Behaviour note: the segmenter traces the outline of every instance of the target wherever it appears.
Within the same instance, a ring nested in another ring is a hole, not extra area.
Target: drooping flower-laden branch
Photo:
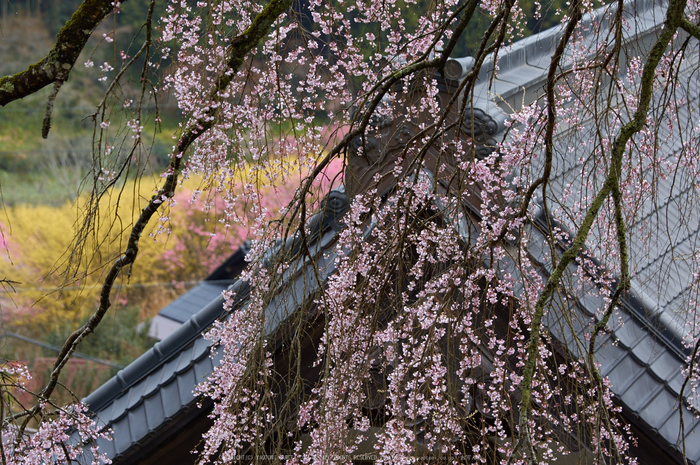
[[[410,458],[417,444],[452,457],[468,454],[464,442],[474,434],[471,451],[480,459],[522,460],[523,449],[527,462],[540,461],[552,452],[557,435],[540,424],[561,425],[565,435],[574,435],[570,412],[589,415],[596,460],[613,453],[623,460],[627,451],[620,425],[606,411],[613,408],[610,391],[595,367],[595,343],[629,285],[626,238],[622,161],[628,141],[641,129],[654,90],[644,76],[656,68],[670,39],[664,34],[644,69],[639,97],[626,102],[634,120],[625,126],[618,115],[609,128],[620,128],[613,141],[600,131],[605,117],[595,123],[593,172],[607,173],[600,189],[594,181],[584,192],[596,191],[573,211],[564,211],[577,228],[561,257],[556,254],[561,234],[550,224],[552,272],[544,282],[528,256],[525,220],[533,220],[533,196],[542,188],[544,210],[550,211],[547,192],[560,122],[580,126],[580,116],[593,117],[600,108],[586,108],[586,98],[598,99],[599,90],[585,87],[586,79],[594,83],[618,74],[622,31],[622,2],[612,16],[613,48],[592,49],[578,40],[584,28],[601,26],[581,25],[585,5],[576,1],[548,69],[543,113],[534,103],[512,116],[511,139],[502,143],[499,154],[476,160],[469,143],[453,137],[457,121],[469,121],[467,104],[448,117],[457,99],[439,100],[434,76],[420,72],[439,66],[436,35],[445,30],[439,26],[420,36],[425,48],[412,49],[414,36],[394,36],[387,47],[391,55],[376,58],[371,68],[354,44],[377,37],[375,33],[356,34],[336,5],[312,5],[311,13],[319,28],[302,31],[311,48],[287,46],[289,55],[276,55],[275,43],[269,46],[271,57],[286,62],[310,60],[313,64],[296,89],[303,95],[326,93],[357,109],[352,115],[333,113],[351,128],[313,167],[312,178],[334,157],[343,153],[351,166],[353,157],[377,157],[372,147],[386,158],[393,144],[381,132],[400,139],[394,169],[376,176],[395,176],[395,189],[355,191],[345,229],[338,237],[335,275],[326,278],[312,261],[309,265],[319,290],[311,309],[302,308],[299,315],[289,310],[294,336],[280,345],[294,348],[289,360],[290,379],[280,380],[266,331],[268,319],[282,319],[270,304],[285,293],[295,263],[313,256],[305,228],[309,179],[299,192],[282,236],[300,226],[301,250],[278,248],[275,258],[265,251],[274,243],[268,234],[253,247],[253,266],[245,276],[252,289],[248,303],[210,333],[224,353],[224,362],[199,390],[216,400],[214,429],[207,435],[206,460],[223,448],[222,461],[232,460],[245,451],[282,453],[292,451],[299,462],[349,458],[374,436],[374,447],[383,459]],[[595,280],[603,289],[614,288],[600,320],[594,326],[584,359],[554,366],[557,359],[546,347],[554,344],[539,326],[563,284],[568,266],[581,260],[580,280]],[[488,6],[494,17],[465,80],[457,88],[467,102],[487,51],[499,52],[511,20],[520,16],[514,3],[500,2]],[[609,270],[596,265],[584,252],[591,227],[612,224],[617,251],[605,249],[615,260]],[[302,336],[319,317],[325,329],[319,343],[318,378],[302,378]],[[300,97],[270,78],[281,106],[298,126],[300,140],[313,135],[313,119],[289,103]],[[358,5],[359,23],[376,21],[389,32],[394,12]],[[253,129],[284,120],[272,111],[262,118],[241,107],[236,122]],[[480,219],[467,214],[451,195],[474,202],[467,186],[479,185],[481,203],[474,205]],[[350,76],[363,76],[356,97],[335,87]],[[439,152],[432,183],[420,176],[432,149]],[[466,220],[467,239],[438,218],[442,217]],[[577,96],[562,83],[571,73],[581,78],[584,88]],[[497,331],[497,307],[511,318],[505,335]],[[544,175],[531,168],[540,143],[544,150]],[[323,110],[313,98],[300,98],[300,108],[316,112]],[[456,364],[464,380],[441,383]],[[513,259],[521,277],[517,280],[503,263]],[[313,54],[321,38],[331,58]],[[559,398],[566,407],[554,413],[546,404]],[[574,55],[572,70],[562,69],[565,54]],[[264,79],[282,70],[255,69]],[[457,192],[441,192],[445,176]],[[479,395],[481,424],[471,407]],[[462,342],[458,349],[445,342],[446,334]],[[457,172],[439,164],[452,156]],[[608,96],[606,113],[615,113],[613,100]],[[320,79],[318,69],[325,66],[330,78]],[[253,103],[242,85],[240,99]],[[604,207],[607,198],[612,201],[612,218]],[[384,419],[368,413],[370,402]],[[254,152],[261,160],[266,148],[264,144]],[[480,229],[471,236],[470,223],[478,223]],[[546,121],[541,139],[537,122]],[[497,442],[506,437],[513,439],[512,445]],[[580,388],[567,384],[567,378],[575,379]],[[435,202],[444,209],[439,215],[434,209]],[[462,20],[452,32],[464,30]],[[237,296],[228,296],[233,307]],[[517,240],[514,247],[502,243]]]
[[[0,459],[3,465],[61,463],[69,463],[82,455],[85,448],[90,448],[94,458],[91,464],[111,463],[110,459],[98,451],[95,441],[99,438],[111,439],[111,432],[100,428],[90,416],[86,406],[80,403],[64,406],[46,405],[51,412],[39,421],[37,430],[31,434],[23,434],[18,423],[26,413],[23,409],[27,399],[35,396],[27,388],[26,384],[31,378],[28,368],[20,364],[6,362],[0,368],[0,416],[2,423],[0,427]],[[70,442],[70,435],[75,433],[77,440]]]
[[[544,464],[579,447],[589,449],[596,462],[634,460],[629,453],[630,431],[621,423],[608,381],[599,374],[594,351],[630,285],[629,225],[643,217],[640,205],[657,194],[650,176],[667,177],[699,165],[690,142],[676,161],[659,153],[679,123],[678,109],[690,92],[675,95],[688,39],[675,48],[674,34],[681,29],[697,37],[697,12],[680,0],[669,2],[664,26],[650,51],[623,50],[625,1],[596,11],[590,1],[572,1],[543,74],[519,99],[496,94],[508,76],[499,76],[499,58],[516,49],[525,15],[518,1],[311,1],[302,5],[280,0],[264,5],[246,0],[167,2],[160,40],[144,42],[141,96],[144,100],[152,47],[173,63],[159,85],[176,98],[184,120],[161,187],[139,214],[120,254],[105,274],[99,304],[89,322],[70,336],[55,363],[50,382],[37,396],[47,403],[70,356],[107,313],[115,280],[137,262],[139,243],[150,222],[172,198],[181,178],[200,176],[202,188],[192,195],[219,210],[223,227],[244,226],[254,235],[246,273],[224,297],[230,314],[208,332],[224,359],[197,392],[214,400],[213,427],[206,435],[202,461],[237,462],[245,453],[290,463],[348,462],[366,456],[380,463],[413,463],[429,460]],[[262,195],[291,180],[300,186],[292,203],[271,223]],[[601,298],[597,321],[579,321],[569,307],[582,294]],[[468,37],[472,54],[460,75],[447,76],[448,60]],[[125,175],[141,141],[141,113],[126,123],[135,140],[117,172]],[[588,333],[565,347],[547,330],[583,326]],[[345,166],[345,192],[328,167],[340,158]],[[42,401],[25,416],[20,431],[45,412]],[[99,132],[96,145],[101,156],[114,156]],[[75,244],[95,230],[89,216]],[[325,200],[324,175],[339,189]],[[96,123],[107,133],[104,100]],[[106,190],[96,181],[92,207]],[[332,203],[345,195],[349,204],[335,211]],[[121,71],[107,92],[120,87]],[[476,94],[488,82],[488,97]],[[484,35],[469,35],[480,24]]]
[[[64,344],[54,364],[49,381],[38,395],[40,401],[26,413],[25,419],[19,428],[18,437],[22,436],[29,422],[41,413],[57,384],[62,370],[83,339],[94,331],[111,306],[110,298],[113,286],[120,273],[135,262],[138,252],[138,245],[145,229],[153,216],[164,203],[174,195],[177,185],[178,177],[182,168],[182,157],[194,142],[211,128],[213,120],[218,112],[217,108],[209,108],[202,117],[192,122],[179,138],[177,143],[174,147],[164,184],[143,210],[131,229],[127,244],[122,255],[112,264],[104,279],[101,290],[98,308],[84,325],[71,334]],[[272,0],[253,20],[241,34],[234,37],[226,51],[226,69],[218,79],[218,85],[210,90],[210,95],[214,98],[221,89],[225,89],[232,75],[236,73],[250,52],[269,31],[271,26],[277,19],[291,5],[291,0]]]
[[[538,358],[542,320],[545,307],[560,284],[562,276],[567,267],[578,257],[585,244],[591,228],[606,199],[611,195],[615,206],[615,222],[620,253],[619,261],[621,270],[620,280],[609,305],[602,319],[596,324],[589,347],[589,368],[599,385],[601,381],[594,360],[596,336],[605,328],[623,292],[629,289],[628,253],[627,253],[625,221],[621,211],[621,199],[620,185],[622,174],[622,165],[628,142],[634,135],[642,129],[647,119],[654,91],[654,86],[657,69],[676,32],[681,27],[686,4],[684,0],[669,2],[663,30],[651,49],[642,71],[637,108],[632,119],[621,128],[612,145],[610,152],[610,167],[602,187],[590,204],[570,247],[562,255],[548,279],[537,300],[531,324],[528,345],[528,356],[521,383],[522,399],[520,424],[525,443],[530,444],[530,428],[531,388]],[[537,463],[537,458],[530,447],[528,451],[528,463]],[[551,153],[551,136],[548,136],[547,152]],[[559,53],[554,56],[559,56],[563,49],[560,45]],[[552,67],[549,78],[553,80]],[[552,98],[548,92],[548,102]]]

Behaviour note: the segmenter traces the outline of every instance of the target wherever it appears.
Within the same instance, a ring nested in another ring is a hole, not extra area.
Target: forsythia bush
[[[152,188],[143,181],[139,184],[130,181],[120,188],[109,191],[103,198],[96,219],[99,233],[89,237],[79,258],[71,241],[81,223],[80,212],[86,203],[83,197],[75,204],[67,203],[60,207],[36,205],[23,205],[7,208],[0,220],[0,277],[13,281],[13,289],[7,286],[0,303],[4,328],[40,337],[65,326],[68,321],[75,326],[94,310],[103,276],[123,246],[123,232],[129,228],[133,220],[150,199]],[[157,311],[193,283],[204,278],[240,246],[247,236],[247,219],[253,206],[245,206],[235,213],[241,220],[225,229],[218,220],[224,205],[195,195],[202,180],[190,179],[178,192],[171,206],[151,232],[150,239],[144,238],[139,245],[139,256],[128,278],[125,272],[113,304],[139,306],[143,320],[153,316]],[[266,187],[260,205],[272,220],[293,197],[295,186],[283,185],[272,188]],[[66,274],[67,267],[77,259],[90,271],[82,274]]]

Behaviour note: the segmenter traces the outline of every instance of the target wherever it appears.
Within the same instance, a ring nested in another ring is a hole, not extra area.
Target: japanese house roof
[[[245,257],[248,251],[248,244],[244,243],[238,250],[204,280],[163,308],[159,311],[159,315],[183,324],[201,309],[221,295],[222,291],[234,283],[237,277],[246,266]]]
[[[602,375],[608,377],[617,400],[622,404],[628,417],[648,431],[662,444],[681,453],[680,414],[684,421],[686,454],[690,463],[700,463],[700,420],[697,413],[689,409],[691,390],[689,386],[683,392],[683,407],[679,409],[679,399],[685,378],[682,369],[690,351],[682,344],[687,332],[688,305],[697,295],[688,258],[700,248],[700,209],[693,199],[689,184],[695,181],[690,172],[682,168],[673,175],[654,179],[658,195],[644,199],[638,219],[628,226],[628,242],[632,279],[631,290],[609,322],[609,333],[598,341],[596,353]],[[511,108],[518,109],[542,88],[546,79],[546,68],[562,31],[560,26],[518,42],[498,61],[499,77],[490,85],[485,74],[475,91],[474,107],[481,105],[497,119]],[[572,323],[562,323],[552,311],[544,318],[549,330],[573,354],[582,355],[575,341],[585,341],[594,320],[599,318],[605,302],[585,290],[580,295],[565,299]],[[561,139],[556,147],[548,199],[550,206],[562,205],[562,210],[571,209],[578,198],[564,193],[583,191],[582,162],[567,149],[581,143],[587,135],[566,134],[572,138]],[[688,101],[679,108],[678,124],[660,129],[659,139],[668,141],[658,149],[662,156],[671,162],[679,159],[683,141],[678,127],[696,127],[700,102],[700,81],[697,52],[690,52],[686,66],[680,70]],[[626,19],[631,25],[626,38],[629,49],[647,50],[661,29],[666,5],[662,2],[639,0],[626,3]],[[546,276],[551,270],[549,240],[536,228],[531,228],[530,251]],[[656,233],[652,241],[644,241],[644,234]],[[593,229],[591,242],[600,241],[597,232]],[[575,276],[573,264],[568,274],[571,279]],[[535,173],[544,168],[541,164],[532,168]],[[545,219],[541,218],[541,230],[546,230]],[[700,405],[696,398],[692,405]],[[566,222],[560,226],[566,231]]]
[[[681,411],[678,402],[684,378],[681,368],[688,353],[683,345],[684,321],[677,316],[690,297],[692,274],[686,261],[678,259],[698,249],[700,225],[699,208],[692,203],[687,190],[680,189],[669,179],[659,181],[660,204],[650,201],[642,206],[644,213],[640,222],[630,226],[630,250],[633,272],[632,290],[610,321],[608,334],[598,339],[597,355],[601,373],[610,379],[614,394],[623,407],[625,415],[644,429],[663,447],[681,451],[680,414],[684,419],[686,452],[690,464],[700,464],[700,422],[688,407],[688,397],[683,398]],[[114,442],[99,440],[100,450],[116,460],[133,452],[159,433],[163,426],[197,405],[193,390],[213,369],[220,359],[211,354],[211,344],[201,333],[224,313],[221,297],[203,298],[198,295],[184,298],[174,307],[173,314],[184,315],[193,312],[180,329],[159,343],[84,400],[102,424],[114,429]],[[562,29],[558,27],[516,42],[499,57],[499,76],[490,84],[485,75],[475,91],[474,106],[482,108],[502,125],[505,113],[520,108],[527,95],[537,95],[544,83],[548,63]],[[563,324],[550,313],[544,320],[551,334],[574,355],[581,355],[575,342],[584,340],[603,303],[594,292],[583,292],[563,301],[571,316],[571,324]],[[272,331],[318,289],[309,262],[298,261],[288,270],[291,286],[271,302],[268,332]],[[334,243],[342,208],[329,213],[322,213],[312,249],[319,268],[327,275],[333,272]],[[638,0],[632,4],[627,20],[633,23],[633,33],[626,39],[647,42],[659,31],[664,15],[659,2]],[[531,228],[530,251],[545,276],[551,269],[547,238],[535,228]],[[552,198],[560,197],[566,187],[562,178],[577,168],[577,161],[563,156],[555,165],[551,190]],[[661,224],[669,233],[647,247],[638,239],[642,226]],[[665,150],[671,158],[681,149],[671,136]],[[237,298],[245,299],[247,283],[236,281]],[[699,84],[687,108],[697,108]],[[348,202],[341,191],[335,197],[340,202]],[[568,275],[575,277],[573,264]],[[688,120],[697,116],[686,112]],[[295,247],[292,240],[286,247]]]

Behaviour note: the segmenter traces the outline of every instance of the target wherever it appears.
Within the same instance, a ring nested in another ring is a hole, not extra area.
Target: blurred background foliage
[[[73,239],[84,198],[60,205],[20,204],[4,207],[0,217],[0,276],[13,281],[0,291],[0,308],[3,331],[28,337],[40,342],[60,346],[69,334],[85,321],[95,309],[103,276],[124,245],[123,232],[151,197],[155,181],[150,185],[129,180],[121,187],[108,192],[101,202],[99,231],[86,242],[81,269],[89,271],[77,276],[66,276],[62,273],[71,257]],[[158,223],[164,226],[160,234],[154,234],[141,240],[138,258],[129,276],[124,272],[111,299],[113,305],[102,324],[79,348],[82,353],[124,366],[147,350],[155,341],[148,337],[148,322],[161,308],[199,282],[237,250],[248,235],[247,227],[242,223],[226,229],[216,221],[224,205],[211,201],[205,209],[205,198],[191,203],[192,191],[198,187],[198,179],[189,179],[175,195],[176,205],[166,210]],[[38,385],[48,375],[55,352],[12,337],[0,338],[0,358],[27,361],[42,373],[34,383]],[[115,374],[116,369],[78,359],[65,374],[65,382],[78,397],[83,396]],[[290,201],[298,183],[276,188],[265,188],[265,205],[271,218],[279,214],[279,209]],[[64,391],[62,400],[69,400],[71,393]],[[237,211],[244,218],[249,211]]]

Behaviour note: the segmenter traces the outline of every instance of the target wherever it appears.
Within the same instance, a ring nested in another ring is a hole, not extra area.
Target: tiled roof
[[[178,322],[183,323],[189,319],[192,315],[209,303],[222,293],[222,292],[233,283],[224,283],[203,281],[179,297],[159,311],[159,315],[163,316]]]
[[[610,319],[609,334],[599,337],[596,347],[596,359],[600,364],[600,373],[611,381],[611,389],[629,417],[640,422],[661,439],[662,443],[681,453],[682,445],[680,438],[680,417],[678,401],[684,377],[681,371],[683,360],[674,349],[651,330],[648,320],[639,317],[638,301],[632,297],[624,300],[622,308],[617,310]],[[587,344],[587,334],[591,333],[597,310],[603,305],[594,292],[584,292],[579,298],[566,298],[563,310],[569,315],[567,321],[561,321],[561,312],[548,312],[544,321],[551,334],[565,346],[574,356],[583,356],[580,344]],[[685,428],[686,453],[690,463],[700,463],[700,422],[684,403],[682,411]],[[530,240],[532,256],[545,268],[545,264],[550,263],[548,256],[549,243],[541,233],[533,229]],[[575,276],[575,266],[571,265],[568,275]]]
[[[684,393],[684,406],[679,413],[678,401],[684,377],[680,369],[689,353],[682,343],[686,330],[684,317],[689,303],[697,297],[697,291],[691,288],[693,276],[688,260],[692,253],[700,248],[700,205],[694,204],[690,187],[695,180],[689,170],[680,169],[666,177],[660,176],[648,180],[656,185],[657,195],[646,199],[640,207],[639,219],[628,227],[632,290],[610,321],[610,334],[598,340],[597,355],[602,375],[610,379],[613,391],[629,416],[656,434],[663,444],[681,453],[680,414],[684,420],[686,453],[690,463],[700,463],[700,419],[688,407],[689,387]],[[518,42],[502,53],[498,60],[499,74],[493,82],[488,82],[493,63],[486,61],[475,87],[473,105],[487,112],[497,121],[542,94],[550,59],[563,30],[560,26]],[[685,56],[686,65],[681,71],[682,93],[686,100],[679,112],[677,125],[662,128],[658,138],[668,142],[659,149],[659,155],[672,163],[678,158],[684,139],[678,132],[697,125],[697,110],[700,105],[700,79],[696,70],[698,63],[697,51]],[[586,341],[585,335],[591,331],[596,312],[604,303],[594,297],[595,292],[583,292],[573,303],[566,298],[572,323],[561,323],[551,312],[545,321],[551,333],[575,355],[581,355],[576,341]],[[648,49],[661,28],[665,13],[666,3],[650,0],[625,1],[625,19],[631,26],[626,34],[628,49],[641,53]],[[560,204],[567,188],[574,193],[583,191],[582,164],[567,148],[579,145],[575,134],[560,140],[556,148],[548,199],[551,207]],[[546,274],[552,271],[548,243],[540,232],[532,227],[531,252]],[[563,210],[570,209],[578,199],[575,195],[563,202]],[[591,233],[591,244],[600,239],[595,230]],[[543,166],[534,165],[533,172],[541,172]],[[649,234],[654,234],[651,240],[642,239]],[[575,276],[573,265],[568,276]],[[579,134],[582,141],[589,135]]]
[[[159,433],[165,426],[196,406],[197,400],[194,395],[195,387],[208,376],[220,361],[218,355],[212,358],[211,343],[201,334],[224,314],[223,300],[220,294],[191,317],[175,332],[160,342],[83,400],[96,417],[99,424],[114,430],[113,441],[98,440],[100,451],[116,462],[136,451]],[[331,249],[340,226],[338,219],[346,212],[349,202],[344,193],[336,190],[329,194],[320,213],[310,219],[310,236],[314,241],[310,248],[312,259],[296,260],[288,270],[287,286],[271,301],[266,310],[266,332],[271,333],[311,295],[319,289],[311,260],[322,274],[328,275],[333,272],[334,254]],[[282,251],[296,256],[300,242],[293,236],[284,244],[269,252],[271,257]],[[240,304],[248,298],[248,283],[239,279],[229,288],[236,292],[236,301]],[[80,459],[80,463],[90,463],[91,455],[87,451]]]
[[[100,452],[115,460],[137,448],[169,422],[195,405],[194,387],[212,371],[217,359],[210,358],[210,343],[202,337],[202,332],[223,314],[223,302],[220,296],[193,316],[175,332],[160,342],[83,400],[95,415],[99,423],[114,430],[113,441],[99,440]],[[245,289],[238,289],[241,295],[245,295]],[[89,463],[90,457],[85,456],[84,463]]]
[[[523,39],[503,48],[499,53],[497,61],[498,69],[497,77],[491,79],[494,68],[494,56],[489,54],[482,66],[473,93],[473,106],[487,112],[503,128],[502,124],[509,114],[520,109],[542,94],[551,58],[565,27],[560,25]],[[624,33],[627,45],[631,43],[649,45],[649,37],[655,36],[663,21],[665,13],[665,2],[654,0],[629,0],[625,2],[624,20],[633,26]],[[464,78],[473,64],[473,59],[467,58],[449,61],[445,73],[447,77]],[[600,17],[604,16],[602,8],[584,16],[582,22],[588,25],[598,21]],[[561,70],[571,66],[571,60],[565,56],[560,64]],[[588,40],[585,36],[582,40],[596,41],[598,36],[590,32]],[[610,5],[603,8],[610,9],[616,6]],[[461,61],[461,67],[456,65],[456,61]]]
[[[181,323],[185,322],[202,308],[215,299],[228,287],[233,284],[239,273],[244,269],[246,264],[245,257],[249,249],[248,244],[244,243],[239,249],[203,281],[179,297],[159,311],[159,315]]]

